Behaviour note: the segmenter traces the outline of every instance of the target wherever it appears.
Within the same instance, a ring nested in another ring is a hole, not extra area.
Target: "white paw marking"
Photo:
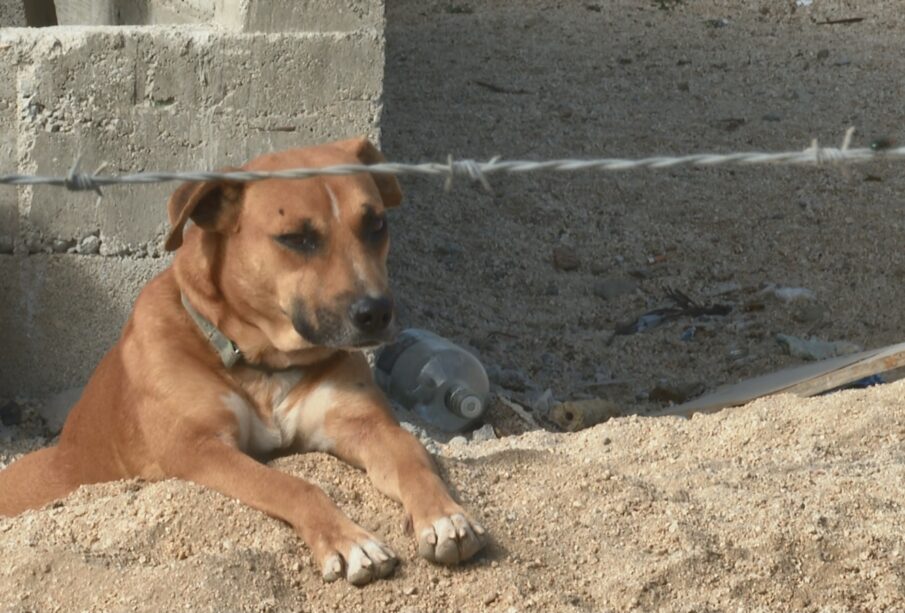
[[[434,521],[432,525],[422,530],[418,539],[419,554],[431,561],[442,564],[449,565],[457,564],[470,558],[484,547],[486,531],[481,525],[470,520],[462,514],[455,514],[447,517],[442,517]]]
[[[323,578],[330,583],[343,576],[345,567],[345,577],[352,584],[358,586],[364,585],[376,579],[387,577],[392,573],[398,563],[398,558],[387,546],[373,539],[369,539],[353,544],[344,556],[337,553],[329,556],[324,563],[323,570]]]

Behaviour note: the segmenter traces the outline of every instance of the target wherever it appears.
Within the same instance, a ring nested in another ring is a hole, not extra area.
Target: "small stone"
[[[482,601],[484,605],[489,605],[493,603],[498,597],[498,592],[494,591],[491,591],[483,597]]]
[[[604,279],[598,282],[593,286],[592,291],[594,295],[607,300],[612,300],[624,295],[633,293],[637,290],[638,286],[636,282],[630,279],[612,278],[608,279]]]
[[[553,264],[558,270],[567,271],[572,271],[577,270],[580,266],[580,261],[577,254],[574,249],[564,246],[560,246],[553,249]]]
[[[58,254],[65,253],[72,247],[76,244],[76,241],[71,239],[70,240],[58,239],[53,240],[51,244],[51,248],[54,253]]]
[[[98,236],[90,235],[82,239],[78,246],[78,253],[86,255],[94,255],[99,253],[101,242]]]
[[[817,52],[816,56],[817,60],[821,61],[826,59],[829,57],[830,53],[828,49],[822,49]]]
[[[822,305],[815,303],[802,303],[797,305],[792,314],[793,319],[800,323],[812,324],[821,322],[824,318],[826,310]]]
[[[15,426],[20,424],[22,420],[22,409],[15,401],[9,401],[0,408],[0,422],[5,426]]]
[[[472,442],[480,442],[494,440],[497,438],[494,428],[491,424],[486,424],[472,433]]]
[[[417,588],[414,586],[407,586],[403,588],[403,594],[407,596],[411,596],[417,594]]]
[[[462,446],[466,446],[468,442],[465,437],[460,435],[452,438],[448,443],[449,446],[458,447]]]

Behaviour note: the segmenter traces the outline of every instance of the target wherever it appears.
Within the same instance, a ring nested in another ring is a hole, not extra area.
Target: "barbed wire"
[[[447,190],[457,176],[481,183],[489,191],[488,176],[496,174],[519,174],[535,172],[622,171],[645,169],[662,169],[683,166],[711,167],[721,165],[795,165],[860,163],[883,159],[905,159],[905,146],[893,147],[886,140],[876,141],[870,147],[850,148],[854,128],[848,128],[841,147],[821,147],[815,138],[807,149],[781,152],[757,152],[707,153],[676,156],[660,156],[635,159],[613,158],[583,159],[557,159],[541,161],[492,159],[482,162],[471,159],[455,160],[451,157],[444,163],[431,162],[410,164],[389,162],[371,165],[349,164],[315,168],[299,168],[271,171],[229,171],[145,172],[117,175],[100,175],[102,167],[91,174],[80,172],[78,158],[66,176],[49,176],[16,174],[0,175],[0,185],[43,185],[60,186],[72,191],[94,191],[101,195],[101,187],[125,184],[145,184],[178,181],[192,182],[215,181],[250,182],[271,179],[304,179],[319,176],[335,176],[357,174],[362,172],[398,175],[421,175],[445,177]]]

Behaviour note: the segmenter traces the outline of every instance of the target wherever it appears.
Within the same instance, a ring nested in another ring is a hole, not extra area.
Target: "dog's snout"
[[[350,309],[350,316],[353,323],[360,331],[369,334],[375,334],[383,331],[389,326],[393,316],[393,301],[384,295],[380,297],[365,297],[353,303]]]

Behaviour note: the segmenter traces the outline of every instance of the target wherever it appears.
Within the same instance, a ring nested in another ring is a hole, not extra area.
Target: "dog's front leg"
[[[482,549],[486,541],[485,529],[469,517],[463,508],[453,500],[423,445],[412,435],[399,426],[379,391],[373,388],[369,392],[336,406],[325,414],[323,425],[324,433],[331,444],[330,451],[339,458],[365,470],[376,487],[386,495],[402,503],[411,518],[420,555],[435,563],[452,565],[465,561]]]
[[[219,437],[211,436],[193,440],[185,440],[176,446],[165,462],[165,469],[173,476],[192,481],[215,490],[290,524],[304,540],[321,566],[324,578],[329,581],[345,576],[352,584],[359,585],[390,575],[398,561],[394,553],[377,538],[347,518],[320,488],[302,479],[285,474],[259,463]]]

